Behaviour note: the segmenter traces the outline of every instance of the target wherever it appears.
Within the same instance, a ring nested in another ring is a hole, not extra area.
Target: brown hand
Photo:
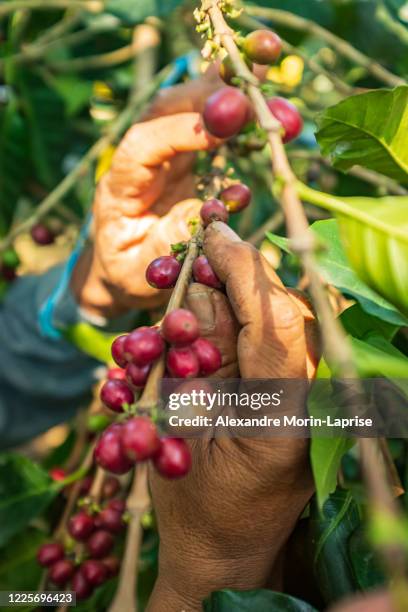
[[[201,610],[200,603],[211,591],[224,588],[247,589],[263,586],[273,569],[276,584],[279,588],[280,557],[286,542],[313,489],[308,460],[308,443],[301,439],[248,439],[224,438],[192,441],[193,467],[187,478],[174,482],[166,481],[152,471],[151,478],[153,500],[158,519],[161,542],[159,576],[148,611],[157,612],[168,610]],[[223,224],[214,223],[206,231],[204,246],[207,257],[225,285],[229,302],[221,293],[198,286],[192,286],[187,302],[200,320],[203,335],[217,343],[223,352],[223,367],[227,376],[236,376],[238,366],[242,377],[292,378],[314,375],[315,355],[308,357],[304,312],[309,324],[314,317],[303,303],[290,296],[266,261],[251,246],[244,243]],[[304,410],[304,397],[299,397],[299,412]]]

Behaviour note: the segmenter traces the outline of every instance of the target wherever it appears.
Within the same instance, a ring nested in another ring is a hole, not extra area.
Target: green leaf
[[[42,570],[36,560],[36,556],[38,549],[46,540],[45,534],[38,529],[30,527],[18,534],[9,541],[6,547],[0,550],[0,590],[36,590],[41,577]]]
[[[29,522],[43,511],[57,494],[60,487],[50,479],[49,475],[37,465],[24,456],[13,454],[2,454],[0,458],[0,546],[4,545],[10,538],[26,526]]]
[[[242,612],[317,612],[315,608],[303,601],[288,595],[263,589],[247,591],[224,590],[215,592],[204,602],[204,608],[205,612],[231,612],[232,610]]]
[[[378,334],[372,334],[364,341],[355,338],[351,338],[352,349],[355,363],[357,367],[359,375],[363,377],[374,377],[378,375],[393,379],[401,379],[403,380],[408,378],[408,358]]]
[[[325,110],[317,119],[318,127],[316,137],[324,156],[330,156],[334,166],[342,170],[347,170],[357,164],[379,172],[403,183],[408,182],[408,86],[403,85],[391,90],[377,90],[352,96]]]
[[[318,509],[317,504],[311,503],[311,509],[310,522],[313,540],[314,550],[313,560],[314,566],[314,572],[318,580],[320,589],[326,605],[354,591],[355,587],[353,570],[348,551],[348,542],[351,535],[359,525],[361,521],[359,509],[350,492],[338,488],[325,503],[322,510]]]
[[[319,254],[317,261],[320,272],[327,282],[333,285],[343,293],[356,299],[365,312],[398,327],[408,325],[408,319],[402,314],[391,303],[365,284],[354,271],[348,261],[340,238],[337,220],[330,219],[315,222],[311,227],[324,244],[325,250]],[[281,237],[268,233],[267,238],[288,252],[289,247],[288,242],[281,242]]]
[[[289,239],[270,232],[266,232],[266,236],[270,242],[274,244],[280,248],[280,249],[289,254],[292,254],[292,252],[289,245],[290,245]]]
[[[0,142],[0,235],[4,235],[8,230],[13,219],[13,215],[16,209],[17,202],[23,190],[29,167],[29,157],[27,125],[26,121],[18,109],[18,103],[13,97],[3,112],[0,112],[0,131],[2,135]]]
[[[319,428],[312,428],[311,433],[310,458],[316,491],[317,506],[321,509],[328,498],[337,488],[337,477],[343,455],[355,444],[352,439],[345,437],[325,437],[319,436]],[[309,394],[307,407],[309,415],[318,418],[325,418],[329,412],[334,417],[339,409],[334,405],[332,394],[327,392],[329,387],[318,383],[313,385]],[[322,359],[317,372],[317,380],[330,378],[331,373]]]
[[[80,78],[79,75],[61,75],[56,76],[52,81],[52,85],[54,89],[62,99],[65,105],[65,110],[68,116],[73,116],[76,114],[89,104],[93,90],[93,83]]]
[[[366,590],[377,587],[386,583],[386,580],[378,559],[372,547],[369,546],[365,529],[360,525],[350,537],[348,544],[349,555],[353,571],[355,581],[359,590]]]
[[[19,75],[19,85],[24,98],[25,113],[28,119],[28,131],[32,162],[38,177],[46,186],[52,187],[61,175],[61,165],[66,139],[64,107],[63,101],[56,91],[45,86],[42,81],[30,73],[22,71]]]
[[[362,280],[405,313],[408,313],[408,293],[405,289],[408,285],[408,196],[389,196],[381,198],[351,197],[341,198],[314,190],[302,184],[298,184],[299,195],[304,199],[335,213],[338,220],[340,234],[349,262]]]
[[[310,457],[313,475],[315,483],[318,507],[322,508],[329,496],[336,490],[337,484],[337,477],[343,455],[353,446],[354,441],[345,437],[328,438],[320,437],[312,437],[310,452]]]
[[[360,305],[356,303],[352,306],[346,309],[340,316],[340,321],[347,332],[351,335],[360,339],[363,339],[374,332],[380,335],[388,340],[392,340],[399,327],[388,323],[363,311]]]
[[[119,18],[127,24],[132,25],[144,21],[148,16],[165,17],[180,4],[182,3],[182,0],[166,0],[164,3],[163,0],[107,0],[105,7],[105,11]]]

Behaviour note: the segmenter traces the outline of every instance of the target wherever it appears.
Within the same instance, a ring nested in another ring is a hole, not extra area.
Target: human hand
[[[211,71],[200,79],[166,90],[159,94],[144,117],[144,122],[136,124],[128,131],[114,155],[111,168],[98,184],[94,204],[94,244],[92,250],[85,251],[73,274],[72,289],[80,305],[92,314],[112,317],[131,308],[151,307],[166,299],[166,292],[159,292],[148,285],[145,279],[146,266],[155,258],[169,253],[170,244],[189,239],[188,221],[198,215],[201,204],[195,197],[193,167],[195,152],[209,149],[218,143],[204,128],[200,112],[207,97],[220,86],[220,79]]]
[[[280,586],[280,563],[286,542],[313,491],[313,486],[308,459],[308,441],[300,438],[277,438],[263,439],[222,437],[211,439],[197,439],[192,442],[193,467],[188,476],[179,481],[168,481],[151,471],[151,488],[160,534],[159,576],[149,606],[149,612],[201,610],[201,601],[213,591],[225,588],[244,590],[263,587],[272,571],[276,589]],[[218,345],[223,355],[223,365],[217,376],[252,378],[312,378],[318,361],[314,315],[304,302],[288,293],[269,264],[256,249],[243,242],[225,224],[213,223],[205,231],[204,249],[212,267],[225,285],[227,295],[200,285],[192,285],[187,298],[187,306],[198,316],[202,335]],[[298,397],[296,409],[302,415],[305,408],[305,397]]]

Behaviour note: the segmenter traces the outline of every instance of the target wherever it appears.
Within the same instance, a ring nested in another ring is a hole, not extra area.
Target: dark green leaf
[[[408,180],[408,86],[401,86],[391,90],[376,90],[350,97],[327,109],[318,118],[318,131],[316,136],[323,154],[331,157],[334,166],[343,170],[347,170],[357,164],[379,172],[406,184]]]
[[[183,0],[166,0],[164,3],[163,0],[108,0],[105,7],[105,11],[118,17],[127,24],[131,25],[143,21],[149,16],[164,17],[177,7]]]
[[[59,75],[52,80],[53,87],[65,104],[65,109],[68,116],[73,116],[89,104],[92,95],[93,87],[92,82],[81,79],[79,75]]]
[[[58,492],[58,486],[53,483],[48,474],[37,465],[24,456],[13,454],[2,454],[0,458],[0,546],[4,545],[13,535],[17,533],[44,510]]]
[[[32,161],[39,179],[45,186],[52,187],[61,175],[61,164],[66,140],[64,106],[61,98],[54,90],[47,87],[37,78],[29,73],[22,72],[19,76],[19,85],[24,97],[24,109],[29,122],[29,138]]]
[[[36,560],[36,555],[39,547],[46,539],[44,533],[34,528],[28,528],[17,535],[9,541],[6,547],[0,550],[0,590],[36,590],[40,580],[42,571]]]
[[[380,564],[373,550],[368,543],[364,528],[360,525],[350,537],[348,546],[350,559],[353,571],[355,581],[359,590],[366,590],[380,586],[386,583],[384,574],[380,568]]]
[[[324,601],[328,604],[353,592],[355,588],[353,569],[348,551],[348,542],[351,535],[360,524],[360,515],[358,507],[354,501],[350,492],[339,489],[324,503],[322,511],[318,509],[317,504],[312,504],[310,520],[313,541],[314,555],[314,570]]]
[[[0,145],[0,235],[5,235],[11,223],[18,199],[23,190],[29,167],[28,129],[26,121],[19,111],[16,99],[11,99],[4,111],[0,113],[0,130],[1,134]]]
[[[205,612],[245,612],[316,612],[315,608],[303,601],[285,594],[271,591],[263,589],[248,591],[240,591],[224,590],[212,593],[209,599],[204,602],[204,608]]]
[[[340,319],[344,327],[349,334],[360,339],[363,339],[370,334],[375,332],[381,335],[388,340],[392,340],[399,327],[386,322],[377,317],[372,316],[365,312],[363,310],[359,304],[355,304],[347,309],[341,314]]]

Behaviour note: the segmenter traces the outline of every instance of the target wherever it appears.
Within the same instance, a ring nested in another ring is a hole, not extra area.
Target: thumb
[[[276,316],[275,323],[279,321],[279,315],[285,312],[283,306],[290,302],[288,295],[281,281],[273,269],[255,247],[241,240],[235,232],[222,222],[213,222],[206,228],[204,240],[204,250],[211,266],[221,281],[225,284],[228,297],[236,317],[242,326],[248,325],[252,320],[255,313],[264,313],[269,310],[273,311]],[[298,309],[296,313],[300,316]]]
[[[239,331],[239,326],[229,304],[228,300],[224,294],[217,290],[198,283],[193,283],[189,287],[185,302],[185,306],[194,313],[199,322],[201,336],[211,341],[220,350],[222,357],[222,366],[215,375],[216,378],[237,378],[239,374],[237,356],[237,339]]]

